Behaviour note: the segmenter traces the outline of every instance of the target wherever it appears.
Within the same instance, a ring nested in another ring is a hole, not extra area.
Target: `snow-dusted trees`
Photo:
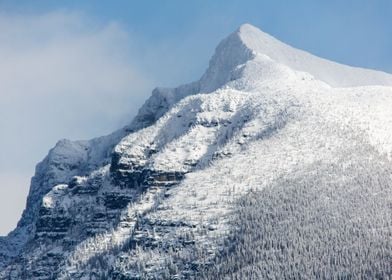
[[[297,170],[285,179],[281,179],[273,185],[261,191],[251,192],[238,202],[238,208],[233,219],[233,225],[236,229],[227,243],[227,247],[222,251],[215,264],[201,273],[205,279],[388,279],[392,274],[392,207],[392,183],[390,175],[392,171],[389,162],[363,146],[358,152],[348,151],[336,163],[315,163],[305,170]]]

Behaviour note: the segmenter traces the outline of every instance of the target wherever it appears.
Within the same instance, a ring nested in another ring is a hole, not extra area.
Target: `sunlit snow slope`
[[[387,278],[392,276],[392,183],[391,179],[392,123],[392,74],[351,67],[328,61],[289,46],[246,23],[219,44],[206,72],[199,81],[172,89],[156,88],[130,125],[110,135],[88,141],[60,141],[38,166],[33,179],[26,209],[16,229],[0,241],[0,279],[205,279],[362,278]]]

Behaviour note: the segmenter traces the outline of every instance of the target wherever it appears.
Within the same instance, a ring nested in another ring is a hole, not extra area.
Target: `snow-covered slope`
[[[271,36],[248,24],[240,26],[239,32],[233,36],[239,36],[244,45],[251,50],[257,53],[266,55],[276,62],[283,64],[295,70],[302,71],[312,74],[315,78],[325,82],[334,87],[347,87],[373,85],[379,85],[392,86],[392,80],[391,75],[383,72],[352,67],[340,64],[317,57],[301,50],[296,49],[285,44],[277,40]]]
[[[207,70],[199,81],[172,89],[156,88],[130,125],[110,135],[88,141],[60,141],[37,167],[24,214],[17,227],[9,236],[0,240],[0,279],[178,279],[231,277],[235,279],[290,278],[303,274],[306,278],[357,277],[390,277],[392,272],[387,264],[391,257],[391,218],[392,189],[390,160],[392,151],[392,76],[386,73],[350,67],[325,60],[286,45],[246,23],[219,44]],[[253,237],[259,246],[246,254],[253,257],[241,258]],[[265,207],[254,216],[254,205]],[[337,244],[346,250],[336,253]],[[348,261],[354,254],[359,262]],[[326,232],[337,242],[329,242]],[[270,227],[259,229],[264,224]]]

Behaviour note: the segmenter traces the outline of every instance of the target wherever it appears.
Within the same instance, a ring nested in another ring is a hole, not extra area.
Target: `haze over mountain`
[[[244,24],[219,44],[204,75],[198,81],[175,88],[156,88],[129,125],[109,135],[87,141],[60,140],[38,166],[32,181],[26,208],[15,230],[0,240],[1,279],[180,279],[349,278],[387,278],[392,276],[391,262],[392,258],[392,188],[390,159],[392,148],[392,75],[384,72],[350,67],[322,59],[289,46],[248,24]]]

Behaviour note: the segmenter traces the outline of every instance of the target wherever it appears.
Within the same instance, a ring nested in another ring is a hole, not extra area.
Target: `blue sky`
[[[78,11],[84,13],[96,22],[90,24],[104,24],[111,21],[117,21],[138,40],[139,45],[142,49],[145,44],[161,44],[185,46],[194,45],[199,49],[191,49],[207,61],[218,40],[231,32],[244,22],[248,22],[281,39],[288,43],[307,50],[318,55],[350,64],[392,71],[391,63],[386,57],[392,46],[392,2],[388,0],[316,0],[299,0],[295,1],[279,0],[270,1],[256,0],[245,1],[237,0],[216,0],[212,1],[202,0],[159,0],[131,1],[123,0],[109,1],[105,0],[97,1],[86,0],[82,1],[44,1],[40,0],[30,1],[23,1],[1,0],[0,5],[0,10],[6,13],[27,13],[34,14],[60,10],[67,11]],[[195,65],[189,72],[189,77],[183,78],[195,78],[191,75],[200,74],[204,65]]]
[[[0,152],[0,234],[4,234],[14,226],[23,208],[28,189],[29,179],[33,174],[35,164],[44,157],[48,150],[61,138],[84,139],[108,133],[128,123],[155,86],[173,86],[199,78],[208,65],[208,61],[219,41],[237,28],[241,24],[247,22],[289,44],[326,58],[347,64],[392,72],[392,1],[386,0],[321,0],[271,1],[197,0],[93,1],[26,1],[0,0]]]

